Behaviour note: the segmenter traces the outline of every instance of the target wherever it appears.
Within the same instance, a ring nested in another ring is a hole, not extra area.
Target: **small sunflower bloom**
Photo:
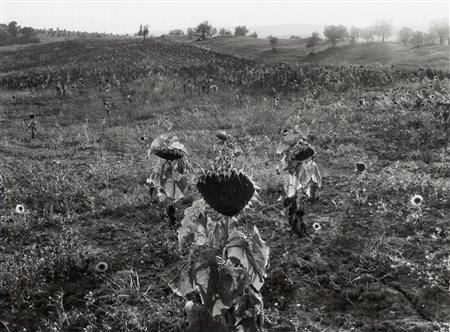
[[[95,269],[97,272],[104,273],[106,272],[108,268],[108,264],[105,262],[98,262],[100,263],[96,264]]]
[[[418,194],[414,195],[411,199],[410,202],[413,207],[420,207],[422,205],[423,201],[423,197],[420,195],[416,195]]]
[[[19,214],[23,214],[25,211],[25,209],[23,205],[21,204],[17,204],[15,208],[15,212]]]
[[[312,226],[314,230],[315,232],[316,230],[316,232],[320,230],[321,229],[321,225],[319,223],[315,222],[315,224],[314,222]]]

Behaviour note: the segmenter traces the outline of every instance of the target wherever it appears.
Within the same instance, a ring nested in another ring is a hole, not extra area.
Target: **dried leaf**
[[[287,197],[293,197],[297,194],[296,193],[299,188],[299,183],[296,175],[294,174],[289,173],[287,174],[283,174],[283,186]]]
[[[234,313],[236,320],[235,326],[238,328],[238,331],[249,332],[262,331],[263,326],[264,322],[264,316],[263,303],[261,295],[248,288],[245,293],[240,299],[235,308]]]
[[[232,258],[237,259],[246,270],[250,277],[251,283],[258,291],[262,286],[264,282],[263,278],[268,261],[269,255],[269,249],[261,238],[256,227],[254,227],[254,232],[251,238],[249,238],[239,231],[233,231],[230,235],[229,241],[226,246],[227,255],[228,259]]]
[[[289,130],[286,135],[283,136],[283,141],[288,144],[291,145],[292,145],[298,142],[299,139],[301,139],[301,135],[300,134],[293,131],[294,130]]]
[[[276,152],[277,155],[281,155],[282,154],[287,150],[289,149],[290,145],[287,143],[283,141],[281,141],[278,146]]]
[[[192,267],[192,263],[190,260],[184,261],[184,260],[174,264],[167,268],[162,277],[168,284],[174,293],[180,296],[184,296],[194,291],[195,289],[193,284]]]
[[[299,125],[295,126],[295,130],[300,134],[303,139],[307,139],[308,135],[309,137],[310,131],[309,126],[304,122]]]
[[[203,245],[206,241],[206,237],[205,235],[206,231],[205,226],[203,220],[199,220],[205,212],[205,201],[202,199],[193,202],[191,206],[184,211],[184,217],[181,223],[181,226],[178,230],[178,243],[181,250],[186,242],[190,243],[194,242],[199,245]]]
[[[177,141],[175,141],[170,144],[169,148],[173,149],[177,149],[181,150],[186,153],[187,153],[187,152],[184,145],[181,143]]]

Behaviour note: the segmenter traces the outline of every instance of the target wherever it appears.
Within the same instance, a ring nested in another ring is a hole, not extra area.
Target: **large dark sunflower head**
[[[180,159],[184,157],[186,153],[183,150],[175,148],[156,148],[153,152],[155,155],[163,159],[171,161]]]
[[[198,190],[205,200],[213,209],[226,216],[232,216],[240,212],[247,204],[253,196],[255,191],[255,188],[251,180],[243,173],[236,170],[227,170],[229,171],[221,172],[211,171],[201,176],[198,181],[197,186]]]
[[[163,159],[170,161],[177,160],[183,158],[187,153],[183,144],[178,141],[178,137],[174,136],[172,137],[168,134],[164,134],[153,140],[149,152]]]

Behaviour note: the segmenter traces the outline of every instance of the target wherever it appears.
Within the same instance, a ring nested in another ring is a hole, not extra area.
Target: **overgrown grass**
[[[57,96],[53,88],[10,90],[0,96],[2,126],[0,149],[0,169],[5,181],[5,199],[0,208],[0,320],[11,332],[23,328],[57,331],[70,328],[88,331],[180,331],[185,324],[182,310],[184,300],[174,295],[160,277],[165,268],[179,257],[176,234],[162,215],[165,207],[151,202],[145,181],[155,160],[146,154],[151,141],[164,132],[176,133],[188,150],[188,157],[198,175],[215,156],[216,130],[226,130],[242,148],[245,157],[241,165],[261,188],[262,206],[254,206],[239,217],[238,228],[258,226],[272,251],[267,283],[262,293],[266,300],[267,330],[284,327],[290,331],[301,329],[315,331],[327,328],[381,329],[382,319],[399,330],[421,326],[445,326],[449,304],[445,297],[447,289],[450,202],[448,117],[444,118],[448,103],[448,77],[400,79],[368,89],[349,86],[342,90],[322,86],[306,91],[284,91],[276,107],[269,87],[243,86],[239,88],[216,77],[220,90],[209,93],[183,93],[183,83],[192,77],[163,72],[146,78],[125,79],[128,90],[134,92],[129,101],[115,85],[111,90],[112,109],[109,119],[104,112],[102,96],[90,77],[82,94],[75,90],[64,96]],[[291,236],[279,202],[281,178],[275,171],[278,160],[275,152],[283,126],[304,123],[311,129],[309,141],[317,151],[316,161],[324,176],[324,185],[317,202],[307,208],[308,239],[298,239]],[[354,164],[357,160],[367,163],[367,204],[357,203],[351,189],[355,186]],[[420,193],[424,198],[424,216],[419,224],[406,223],[410,197]],[[32,139],[27,127],[30,112],[35,114],[38,122],[36,138]],[[100,261],[109,264],[106,273],[98,272],[95,267]],[[323,73],[342,73],[342,67],[327,67]],[[194,66],[190,72],[194,77],[204,77],[203,71]],[[16,204],[24,204],[25,214],[14,213]],[[177,204],[179,218],[188,201]],[[322,225],[319,232],[311,231],[314,221]],[[23,59],[23,70],[31,66]],[[42,44],[38,49],[52,51]],[[105,57],[101,44],[99,53]],[[73,51],[85,52],[74,46]]]

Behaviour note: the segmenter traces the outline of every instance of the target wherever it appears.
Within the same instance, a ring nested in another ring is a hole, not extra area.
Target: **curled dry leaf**
[[[268,263],[270,249],[261,238],[258,229],[254,226],[252,237],[248,237],[240,231],[233,231],[226,246],[226,250],[228,259],[236,261],[236,260],[243,266],[250,276],[251,283],[255,288],[256,290],[260,290],[264,282],[264,275],[266,267]]]

